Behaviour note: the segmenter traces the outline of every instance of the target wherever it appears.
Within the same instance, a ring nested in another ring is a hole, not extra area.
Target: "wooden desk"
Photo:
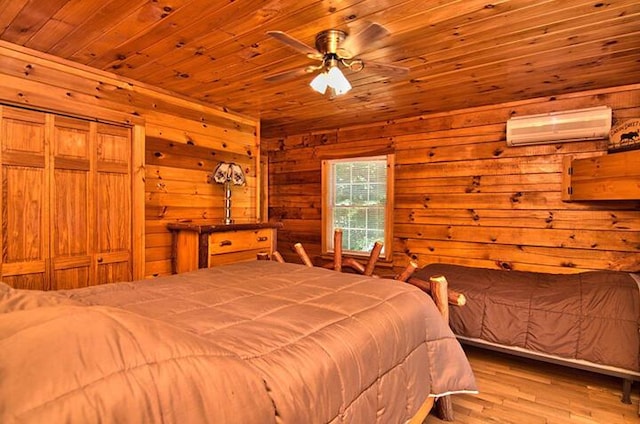
[[[282,227],[282,223],[254,223],[205,225],[192,223],[171,223],[166,226],[172,233],[172,273],[178,273],[235,262],[255,260],[258,253],[265,252],[271,254],[276,250],[277,238],[277,229]]]

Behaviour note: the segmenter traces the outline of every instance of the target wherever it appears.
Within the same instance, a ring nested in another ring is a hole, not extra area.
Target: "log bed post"
[[[294,248],[297,253],[303,262],[307,267],[313,267],[313,264],[301,243],[295,243]]]
[[[422,424],[425,419],[433,407],[435,407],[435,412],[438,417],[445,421],[454,421],[453,407],[451,397],[447,395],[436,399],[432,398],[427,398],[414,416],[409,420],[407,424]],[[442,315],[448,326],[449,313],[448,290],[448,282],[444,276],[432,276],[429,282],[430,288],[430,292],[436,306]],[[403,273],[395,279],[402,280],[400,276],[407,278],[414,272],[408,266]]]
[[[415,286],[430,294],[432,293],[432,283],[412,276],[418,266],[415,262],[410,262],[402,273],[396,276],[395,279],[401,281],[406,282]],[[448,288],[448,283],[447,285],[447,295],[448,303],[452,305],[461,306],[466,305],[466,297],[462,293]]]
[[[410,262],[403,272],[394,279],[407,282],[420,288],[424,291],[429,293],[433,299],[436,306],[447,324],[449,326],[449,303],[461,306],[466,303],[466,298],[462,294],[448,290],[448,282],[444,276],[440,275],[430,277],[428,282],[411,276],[418,267],[415,262]],[[454,421],[454,417],[452,401],[450,396],[444,396],[435,400],[435,411],[437,416],[444,421]],[[417,424],[423,422],[418,420],[420,415],[424,412],[422,407],[410,422],[410,424]],[[428,409],[422,418],[425,418],[429,411]]]
[[[367,276],[372,276],[375,269],[376,263],[379,257],[381,251],[383,247],[383,243],[376,241],[372,249],[367,263],[364,270],[363,274]]]
[[[444,319],[448,326],[449,320],[449,313],[448,290],[448,283],[445,277],[441,275],[436,276],[432,276],[429,281],[430,285],[430,293],[437,307]]]
[[[334,232],[334,257],[333,268],[335,271],[342,272],[342,237],[343,233],[341,228],[336,228]]]
[[[278,251],[274,251],[272,255],[272,260],[277,261],[275,262],[283,263],[285,262],[282,256]]]
[[[442,315],[447,325],[449,325],[449,313],[448,290],[448,283],[445,277],[441,275],[430,277],[429,284],[430,282],[431,295],[438,309]],[[454,415],[452,401],[450,396],[443,396],[435,400],[435,410],[438,417],[443,420],[448,421],[454,421]]]
[[[395,277],[395,279],[400,281],[407,282],[411,276],[415,271],[418,267],[418,264],[412,261],[411,260],[403,272]]]

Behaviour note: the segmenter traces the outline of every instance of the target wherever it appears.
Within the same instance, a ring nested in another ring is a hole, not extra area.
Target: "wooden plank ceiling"
[[[391,0],[0,0],[0,39],[114,73],[262,119],[263,134],[276,135],[373,122],[428,113],[640,82],[640,2],[633,0]],[[313,47],[316,33],[333,27],[352,33],[370,22],[382,24],[391,35],[365,47],[359,56],[365,61],[365,69],[357,73],[345,72],[355,89],[334,99],[313,92],[308,85],[313,74],[278,82],[264,81],[268,75],[317,63],[267,35],[266,31],[280,30]],[[391,76],[366,68],[366,60],[409,67],[408,76]]]

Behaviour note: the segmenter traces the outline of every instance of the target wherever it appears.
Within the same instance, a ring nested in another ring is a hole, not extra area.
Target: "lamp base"
[[[224,215],[223,224],[228,225],[233,224],[234,220],[231,217],[231,181],[228,179],[225,183],[225,196]]]

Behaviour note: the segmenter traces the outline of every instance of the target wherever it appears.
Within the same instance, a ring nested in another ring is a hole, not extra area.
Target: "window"
[[[333,252],[333,235],[336,228],[342,229],[343,233],[342,240],[343,250],[346,254],[361,255],[368,255],[375,242],[379,241],[383,242],[382,258],[390,258],[392,240],[393,180],[394,157],[389,155],[332,160],[322,161],[323,207],[322,217],[323,225],[323,235],[322,239],[323,253]]]

